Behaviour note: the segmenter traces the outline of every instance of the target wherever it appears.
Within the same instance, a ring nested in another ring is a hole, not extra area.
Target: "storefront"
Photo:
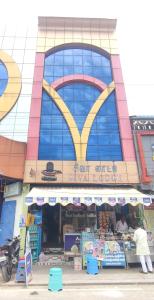
[[[34,234],[31,230],[36,227],[39,234],[35,232],[38,240],[35,246],[32,239],[32,251],[34,262],[39,260],[39,253],[51,253],[56,249],[64,253],[65,256],[71,257],[82,256],[82,267],[85,267],[87,255],[92,254],[102,260],[103,266],[121,266],[126,267],[128,263],[136,263],[138,260],[135,254],[135,244],[129,240],[133,235],[135,225],[138,221],[143,222],[146,227],[146,221],[144,215],[144,207],[148,207],[151,203],[151,198],[134,189],[126,188],[99,189],[85,188],[33,188],[25,198],[25,202],[29,207],[29,218],[27,228],[30,229],[30,233],[34,238]],[[117,222],[122,214],[125,218],[128,227],[124,231],[117,228]],[[153,247],[153,236],[154,232],[149,232],[148,237]],[[40,249],[36,256],[36,248]]]

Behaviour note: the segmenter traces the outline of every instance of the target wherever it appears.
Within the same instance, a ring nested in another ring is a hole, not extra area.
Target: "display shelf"
[[[84,207],[86,206],[82,205],[79,207],[75,207],[75,208],[72,206],[67,208],[63,207],[62,210],[62,224],[71,224],[73,228],[71,229],[75,232],[80,232],[87,229],[91,228],[92,231],[95,231],[97,228],[97,213],[96,208],[94,205],[89,207]]]
[[[37,225],[34,225],[30,226],[28,230],[29,230],[30,242],[30,246],[32,254],[32,261],[34,262],[38,261],[39,256],[41,249],[41,227]]]

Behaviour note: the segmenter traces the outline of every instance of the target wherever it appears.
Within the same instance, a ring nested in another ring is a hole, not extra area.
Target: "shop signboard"
[[[154,119],[152,118],[138,118],[138,117],[133,119],[133,117],[129,120],[131,121],[131,125],[132,129],[136,131],[140,131],[144,130],[146,131],[150,131],[154,130]]]
[[[31,251],[29,250],[27,250],[25,254],[25,273],[26,285],[27,287],[32,277],[32,260]]]
[[[138,183],[139,179],[138,178],[138,172],[137,168],[136,161],[127,162],[123,161],[105,162],[107,161],[83,161],[79,162],[73,161],[44,161],[40,160],[30,161],[27,160],[25,163],[25,167],[24,182],[27,183],[37,183],[46,184],[46,180],[52,184],[55,184],[55,180],[58,183],[80,183],[111,184],[123,184]],[[45,176],[42,177],[42,172],[46,169],[46,165],[50,165],[48,164],[52,164],[52,172],[50,172],[52,176],[47,176],[45,181]],[[53,181],[53,177],[55,174],[56,171],[56,175]]]

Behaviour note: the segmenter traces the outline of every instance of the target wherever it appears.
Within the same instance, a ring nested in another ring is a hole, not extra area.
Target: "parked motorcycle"
[[[1,247],[0,248],[0,266],[3,280],[6,282],[8,282],[11,278],[13,267],[17,265],[19,255],[20,245],[20,241],[19,236],[12,239],[7,241],[9,242]]]

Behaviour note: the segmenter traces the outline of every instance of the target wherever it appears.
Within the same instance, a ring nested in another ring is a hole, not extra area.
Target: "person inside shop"
[[[116,231],[122,233],[129,231],[128,230],[128,224],[127,223],[124,215],[122,215],[121,214],[120,219],[121,220],[117,221],[116,226]]]
[[[133,241],[136,243],[136,255],[138,255],[141,263],[142,269],[140,272],[145,274],[152,273],[153,273],[152,260],[151,262],[150,254],[150,250],[148,244],[147,233],[145,229],[144,228],[143,224],[140,221],[137,225],[136,223],[136,229],[134,233]]]

